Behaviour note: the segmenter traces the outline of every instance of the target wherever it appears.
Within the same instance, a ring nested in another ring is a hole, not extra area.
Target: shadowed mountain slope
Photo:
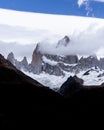
[[[47,120],[51,117],[57,118],[57,114],[58,106],[60,103],[60,101],[62,98],[59,94],[44,86],[39,83],[31,78],[27,76],[14,67],[9,61],[5,60],[3,56],[1,54],[0,56],[0,115],[1,125],[2,127],[13,128],[11,127],[16,128],[20,127],[21,124],[24,128],[28,127],[32,127],[33,126],[35,122],[34,120],[40,121],[40,122],[44,120],[44,118]],[[51,112],[52,110],[52,114]]]
[[[58,93],[42,85],[36,81],[27,76],[14,67],[9,61],[5,60],[3,56],[1,54],[0,56],[0,124],[1,122],[0,127],[5,128],[37,128],[37,123],[41,123],[45,122],[46,126],[48,122],[61,123],[62,123],[62,125],[66,124],[67,121],[69,126],[73,123],[77,123],[89,121],[89,122],[96,121],[97,119],[101,120],[104,115],[104,84],[103,84],[99,86],[84,86],[83,84],[83,80],[82,80],[75,76],[73,77],[68,78],[68,80],[61,86],[60,91],[63,96],[62,96]]]

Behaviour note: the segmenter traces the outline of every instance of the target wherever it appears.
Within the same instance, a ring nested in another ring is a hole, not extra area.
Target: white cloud
[[[86,12],[87,10],[86,16],[90,16],[88,15],[94,10],[92,9],[94,8],[90,7],[90,1],[92,0],[78,0],[77,4],[79,5],[77,6],[81,7],[83,4],[85,7]]]
[[[47,39],[49,38],[51,34],[49,30],[37,29],[32,30],[28,28],[19,26],[13,26],[5,24],[0,24],[0,40],[7,42],[18,42],[22,44],[25,44],[36,43],[40,41],[44,41],[42,40]]]
[[[77,3],[80,8],[82,5],[86,5],[86,3],[93,1],[100,2],[104,2],[104,0],[78,0]]]
[[[71,42],[70,43],[67,47],[63,47],[55,48],[56,46],[56,44],[52,45],[52,44],[46,43],[46,42],[41,44],[41,48],[40,50],[46,53],[55,54],[63,55],[74,54],[82,56],[95,55],[99,56],[100,57],[104,56],[104,25],[102,25],[95,23],[91,23],[89,26],[89,27],[82,31],[78,30],[74,32],[73,33],[70,37],[71,38]],[[48,44],[48,46],[46,45]]]
[[[18,12],[20,13],[13,11],[12,13],[6,10],[5,11],[5,15],[3,15],[4,10],[0,10],[0,41],[1,39],[0,46],[0,53],[1,53],[6,56],[10,51],[14,52],[15,56],[20,59],[24,56],[27,56],[28,59],[31,59],[32,53],[35,48],[36,43],[42,41],[44,41],[42,45],[42,51],[47,51],[47,49],[49,53],[53,53],[58,54],[58,53],[63,54],[75,54],[84,55],[97,54],[100,56],[104,55],[103,51],[104,47],[104,42],[103,44],[104,38],[104,19],[89,18],[72,16],[52,15],[30,13]],[[58,40],[65,36],[66,35],[70,36],[71,40],[70,44],[67,48],[63,48],[55,49],[56,44]],[[22,40],[22,44],[18,44],[21,42]],[[1,42],[4,41],[6,42]],[[31,44],[26,44],[29,43]]]
[[[13,52],[15,56],[18,60],[22,60],[25,55],[27,57],[29,62],[31,62],[32,54],[34,49],[36,45],[37,44],[32,44],[24,45],[16,43],[11,42],[13,43],[10,42],[10,43],[0,41],[0,53],[5,56],[5,59],[9,53],[12,52]]]
[[[78,0],[77,5],[78,3],[79,8],[80,7],[87,2],[89,1],[87,0]]]
[[[90,6],[90,2],[92,1],[99,2],[104,2],[104,0],[82,0],[78,0],[77,3],[79,7],[84,6],[85,6],[85,10],[87,11],[86,15],[89,16],[89,15],[93,10],[94,9]],[[92,13],[92,15],[93,15],[93,14]]]

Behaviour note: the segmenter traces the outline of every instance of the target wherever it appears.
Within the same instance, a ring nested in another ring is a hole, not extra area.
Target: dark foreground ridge
[[[9,61],[5,60],[3,56],[1,54],[0,57],[0,114],[1,126],[4,127],[20,127],[22,124],[23,128],[29,126],[27,127],[32,127],[32,125],[35,125],[35,121],[34,120],[41,122],[46,120],[46,121],[53,117],[54,118],[58,118],[56,117],[55,117],[58,107],[57,107],[60,102],[61,98],[62,98],[59,94],[44,86],[39,83],[31,78],[27,76],[15,68]],[[52,110],[52,114],[51,112]],[[53,114],[54,112],[54,116]]]
[[[61,87],[58,93],[42,85],[36,81],[31,78],[27,76],[17,69],[8,61],[1,55],[0,56],[0,120],[1,124],[0,127],[9,128],[32,128],[30,127],[36,128],[37,123],[40,123],[45,122],[47,125],[47,122],[52,122],[52,124],[57,123],[65,122],[68,121],[69,126],[72,122],[74,123],[79,121],[80,122],[87,120],[90,121],[95,120],[99,119],[104,116],[104,84],[103,84],[99,86],[91,86],[91,88],[87,86],[83,86],[83,81],[75,76],[76,77],[70,77]]]

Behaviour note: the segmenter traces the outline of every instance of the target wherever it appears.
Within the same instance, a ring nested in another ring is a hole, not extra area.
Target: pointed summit
[[[27,58],[25,56],[22,61],[21,61],[24,66],[27,66],[28,64]]]
[[[24,71],[28,71],[28,62],[26,57],[25,56],[21,62],[21,68],[25,69],[24,70]]]
[[[15,62],[15,58],[13,52],[10,52],[7,57],[8,62],[9,60],[14,66]]]
[[[42,70],[42,56],[39,50],[39,44],[41,43],[38,43],[34,51],[32,56],[32,60],[31,64],[32,70],[33,72],[39,74]]]
[[[70,38],[67,36],[64,37],[65,42],[69,43],[70,42]]]
[[[0,68],[1,66],[5,67],[15,69],[14,65],[9,61],[5,59],[3,55],[0,54]]]
[[[70,40],[70,38],[66,35],[65,37],[58,41],[58,43],[56,47],[56,48],[60,46],[67,46],[69,44]]]

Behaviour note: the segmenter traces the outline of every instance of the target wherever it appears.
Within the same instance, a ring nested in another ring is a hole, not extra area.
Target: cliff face
[[[45,47],[46,46],[42,46],[42,43],[38,43],[35,48],[32,55],[32,60],[30,64],[29,65],[26,57],[24,57],[22,61],[18,61],[15,58],[13,53],[10,53],[7,58],[7,59],[20,70],[25,70],[23,71],[31,72],[35,74],[39,74],[43,72],[50,74],[50,75],[63,76],[66,74],[64,73],[70,72],[76,74],[82,71],[87,71],[89,69],[94,68],[98,68],[104,70],[104,58],[101,58],[99,61],[96,56],[81,57],[82,58],[78,59],[78,56],[73,54],[62,55],[52,52],[54,53],[49,53],[49,49],[48,52]],[[70,45],[71,45],[71,41],[69,37],[67,36],[65,36],[65,37],[58,41],[56,45],[55,47],[54,45],[54,49],[56,49],[56,51],[61,49],[61,51],[66,48]],[[45,50],[44,52],[42,51]]]
[[[8,54],[7,59],[9,61],[14,65],[15,65],[15,58],[13,52],[12,52]]]
[[[20,61],[21,69],[22,67],[24,71],[28,71],[29,67],[28,62],[26,57],[25,56],[21,62]]]
[[[66,64],[74,64],[78,63],[78,57],[76,55],[72,55],[60,56],[53,53],[54,54],[49,54],[45,52],[44,53],[40,51],[40,46],[42,45],[38,44],[37,45],[33,53],[32,57],[32,61],[29,68],[30,68],[30,72],[32,72],[36,74],[38,74],[42,72],[45,72],[52,75],[58,75],[56,76],[64,75],[63,69],[64,71],[66,67],[65,63]],[[63,46],[66,47],[70,42],[70,40],[68,36],[65,36],[64,38],[59,41],[58,42],[56,48],[63,47]]]
[[[67,36],[65,36],[65,37],[58,41],[56,48],[61,47],[59,46],[63,46],[66,47],[70,42],[70,38]]]
[[[39,50],[39,45],[38,43],[33,53],[32,57],[32,61],[30,66],[32,67],[30,68],[32,72],[38,74],[42,72],[42,56]]]

